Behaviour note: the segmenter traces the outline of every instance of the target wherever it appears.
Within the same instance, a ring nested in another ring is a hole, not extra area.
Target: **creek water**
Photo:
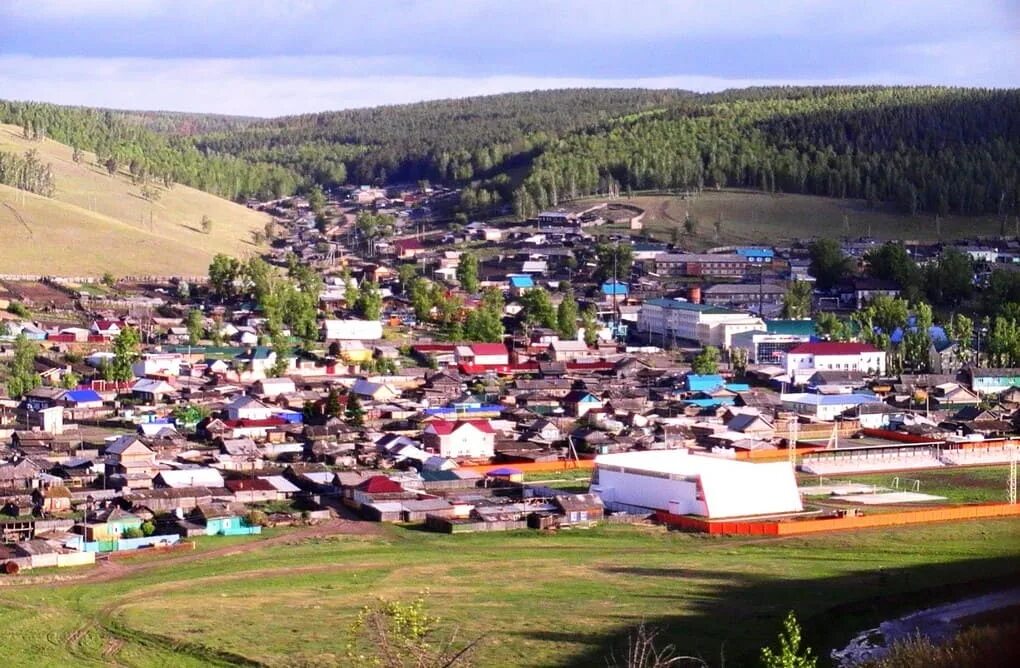
[[[981,596],[973,597],[913,612],[896,619],[882,622],[880,626],[857,633],[842,650],[833,650],[830,654],[832,664],[838,668],[851,668],[867,661],[883,658],[894,644],[920,635],[927,637],[936,643],[948,641],[961,629],[961,623],[968,618],[999,609],[1020,605],[1020,588],[1014,588]]]

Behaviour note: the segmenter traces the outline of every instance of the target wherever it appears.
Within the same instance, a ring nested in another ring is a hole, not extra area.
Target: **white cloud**
[[[754,85],[892,84],[927,83],[959,84],[966,81],[968,71],[952,72],[952,78],[933,80],[895,70],[865,73],[848,78],[826,79],[727,78],[689,74],[655,77],[615,78],[514,75],[482,76],[436,76],[400,74],[400,62],[381,59],[300,58],[175,60],[116,58],[35,58],[19,56],[0,56],[0,80],[4,80],[4,97],[103,107],[195,111],[248,115],[269,116],[523,90],[577,87],[624,87],[679,88],[706,91]],[[955,57],[949,48],[946,57]]]

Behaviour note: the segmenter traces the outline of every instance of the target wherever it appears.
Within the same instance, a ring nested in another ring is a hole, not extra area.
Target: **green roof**
[[[666,309],[692,311],[715,314],[739,313],[733,310],[710,305],[680,301],[675,299],[661,298],[654,298],[646,301],[646,304],[658,306]]]
[[[812,336],[816,335],[815,325],[814,321],[809,319],[797,320],[784,319],[782,320],[767,320],[766,323],[767,332],[771,334]]]

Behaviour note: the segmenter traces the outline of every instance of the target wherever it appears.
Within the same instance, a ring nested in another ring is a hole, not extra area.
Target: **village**
[[[249,205],[273,216],[264,251],[242,260],[217,256],[207,277],[78,279],[8,276],[0,284],[0,364],[6,367],[6,394],[0,402],[0,563],[8,574],[37,567],[82,565],[120,553],[176,549],[194,536],[258,535],[263,528],[331,521],[408,523],[441,533],[586,527],[603,522],[660,522],[689,531],[780,534],[937,519],[924,509],[939,508],[943,519],[1016,514],[1016,450],[1012,440],[1020,425],[1020,369],[1003,367],[1002,336],[989,322],[956,317],[942,327],[901,300],[909,286],[868,269],[880,252],[902,249],[919,266],[943,262],[950,251],[966,259],[973,292],[1020,269],[1018,242],[899,245],[865,239],[835,243],[841,276],[820,277],[819,248],[752,245],[685,250],[682,232],[670,243],[642,234],[643,210],[617,199],[546,211],[527,221],[471,221],[456,209],[460,192],[417,184],[399,188],[363,187]],[[962,508],[921,489],[910,472],[1006,464],[1000,504]],[[898,474],[888,490],[851,482],[851,476],[880,472]]]

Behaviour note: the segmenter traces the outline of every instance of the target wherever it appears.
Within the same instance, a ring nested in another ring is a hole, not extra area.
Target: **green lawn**
[[[913,481],[920,480],[920,493],[945,497],[948,502],[955,503],[1007,502],[1008,466],[986,466],[982,467],[949,467],[942,469],[919,471],[909,471],[897,473],[859,474],[838,476],[838,480],[879,486],[894,490],[894,478],[900,477],[900,489],[906,491],[914,491]],[[800,485],[810,485],[817,482],[817,476],[800,475]]]
[[[682,651],[703,655],[717,665],[721,649],[728,665],[748,665],[760,646],[773,638],[786,611],[793,608],[804,622],[809,642],[821,651],[846,641],[854,632],[889,616],[944,597],[1020,580],[1020,525],[1010,519],[780,539],[712,538],[649,527],[617,526],[584,531],[446,536],[393,527],[379,537],[337,537],[271,544],[255,550],[149,568],[109,582],[45,587],[0,588],[4,666],[120,665],[336,665],[347,625],[359,607],[380,597],[408,600],[428,588],[430,608],[465,637],[486,636],[478,657],[480,666],[603,666],[606,652],[642,620],[661,628]]]

